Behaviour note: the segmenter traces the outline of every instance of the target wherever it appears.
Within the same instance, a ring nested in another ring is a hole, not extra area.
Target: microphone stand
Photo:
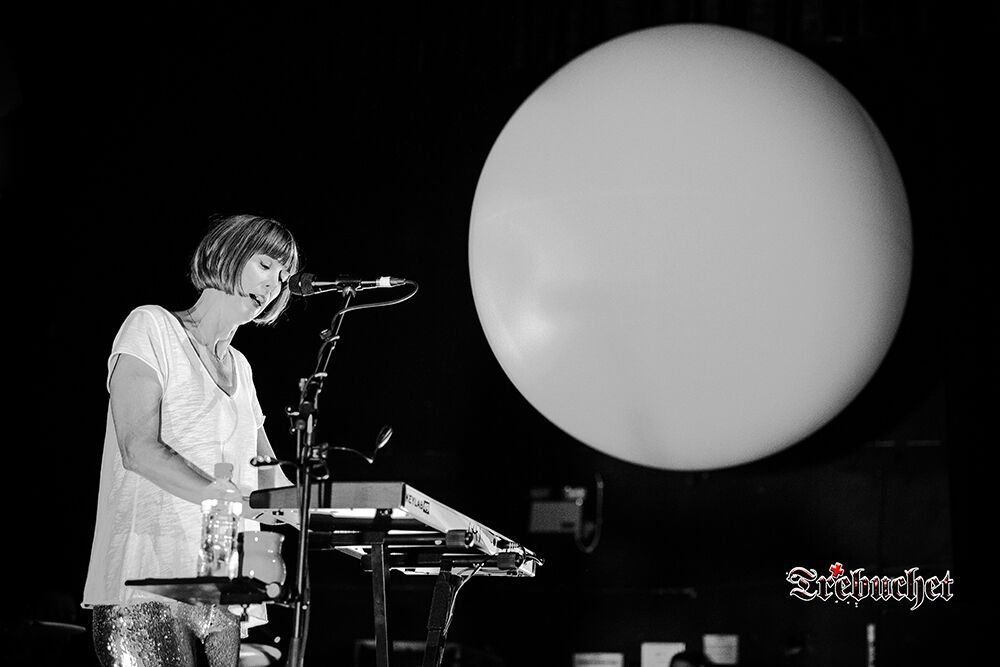
[[[318,400],[327,376],[326,370],[339,338],[339,332],[349,305],[355,294],[354,289],[347,287],[343,292],[345,299],[344,306],[334,316],[330,328],[320,333],[323,341],[315,370],[311,376],[300,381],[300,401],[297,410],[287,409],[288,414],[293,420],[293,428],[296,434],[297,452],[297,483],[300,495],[300,536],[298,544],[295,586],[290,596],[294,606],[293,631],[289,644],[289,653],[287,663],[288,667],[303,667],[308,630],[308,616],[310,600],[307,566],[312,466],[320,465],[327,471],[320,479],[328,478],[329,473],[325,459],[326,449],[315,445],[314,438],[319,409]]]

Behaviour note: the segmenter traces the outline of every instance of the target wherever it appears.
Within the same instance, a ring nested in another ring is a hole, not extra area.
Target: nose
[[[263,286],[265,290],[267,290],[269,297],[280,291],[281,287],[280,277],[280,273],[272,271],[273,272],[268,272],[265,278]]]

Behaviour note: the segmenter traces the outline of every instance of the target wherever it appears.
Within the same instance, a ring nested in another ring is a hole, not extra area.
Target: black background
[[[324,399],[324,437],[343,443],[366,444],[383,422],[393,425],[396,437],[371,468],[347,459],[336,462],[340,479],[400,479],[542,552],[549,560],[534,581],[472,581],[459,600],[450,639],[514,665],[570,665],[573,651],[618,651],[637,666],[641,641],[699,641],[703,632],[740,634],[741,664],[865,665],[865,625],[878,627],[878,665],[948,663],[973,643],[976,604],[990,593],[982,535],[996,524],[984,511],[991,476],[990,392],[996,345],[991,332],[995,291],[988,232],[994,224],[995,66],[996,17],[939,3],[730,1],[641,3],[617,2],[395,3],[164,3],[140,9],[45,5],[0,16],[0,146],[8,304],[6,313],[8,541],[11,616],[88,623],[79,603],[89,555],[107,397],[104,387],[106,352],[124,316],[139,303],[185,308],[197,297],[185,279],[186,262],[212,213],[252,212],[278,217],[294,231],[314,272],[405,276],[419,281],[421,292],[403,306],[349,315]],[[726,24],[770,36],[819,62],[857,97],[882,130],[901,168],[910,200],[915,248],[912,290],[900,332],[884,364],[861,396],[821,431],[785,452],[745,466],[709,472],[659,472],[614,460],[567,437],[532,408],[507,380],[486,343],[472,301],[467,262],[468,220],[479,171],[503,124],[532,90],[573,57],[613,37],[645,27],[691,21]],[[335,300],[295,303],[278,327],[241,329],[234,343],[251,359],[272,442],[280,456],[293,454],[282,413],[311,364]],[[907,605],[867,604],[855,608],[791,600],[783,574],[795,564],[822,568],[834,561],[890,575],[916,565],[929,575],[952,571],[957,597],[909,612]],[[317,554],[310,657],[350,661],[355,640],[371,636],[369,580],[340,554]],[[583,555],[568,541],[528,533],[529,489],[592,484],[596,472],[606,483],[604,535],[595,553]],[[395,639],[420,639],[430,598],[430,580],[393,578],[389,628]],[[281,609],[255,638],[283,645],[290,623]]]

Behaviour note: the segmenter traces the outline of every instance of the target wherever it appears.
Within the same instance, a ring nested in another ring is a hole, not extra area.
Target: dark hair
[[[293,236],[286,227],[274,219],[250,215],[235,215],[231,216],[215,216],[211,218],[212,226],[201,240],[191,260],[189,277],[195,288],[200,291],[209,288],[217,289],[229,294],[242,294],[240,283],[243,269],[255,254],[266,254],[287,267],[290,274],[297,273],[299,266],[299,250]],[[289,299],[288,286],[283,284],[280,294],[253,322],[260,324],[269,324],[274,322],[285,308]]]

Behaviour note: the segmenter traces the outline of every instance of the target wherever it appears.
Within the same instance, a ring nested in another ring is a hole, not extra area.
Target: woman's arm
[[[128,354],[118,354],[110,381],[112,416],[124,467],[140,475],[172,494],[194,503],[200,503],[206,488],[213,480],[211,476],[186,459],[160,440],[160,416],[162,389],[154,371],[140,360]]]
[[[295,483],[289,481],[279,466],[258,467],[258,483],[260,489],[264,489],[275,488],[281,486],[290,486]],[[257,430],[257,455],[276,458],[263,426]]]

